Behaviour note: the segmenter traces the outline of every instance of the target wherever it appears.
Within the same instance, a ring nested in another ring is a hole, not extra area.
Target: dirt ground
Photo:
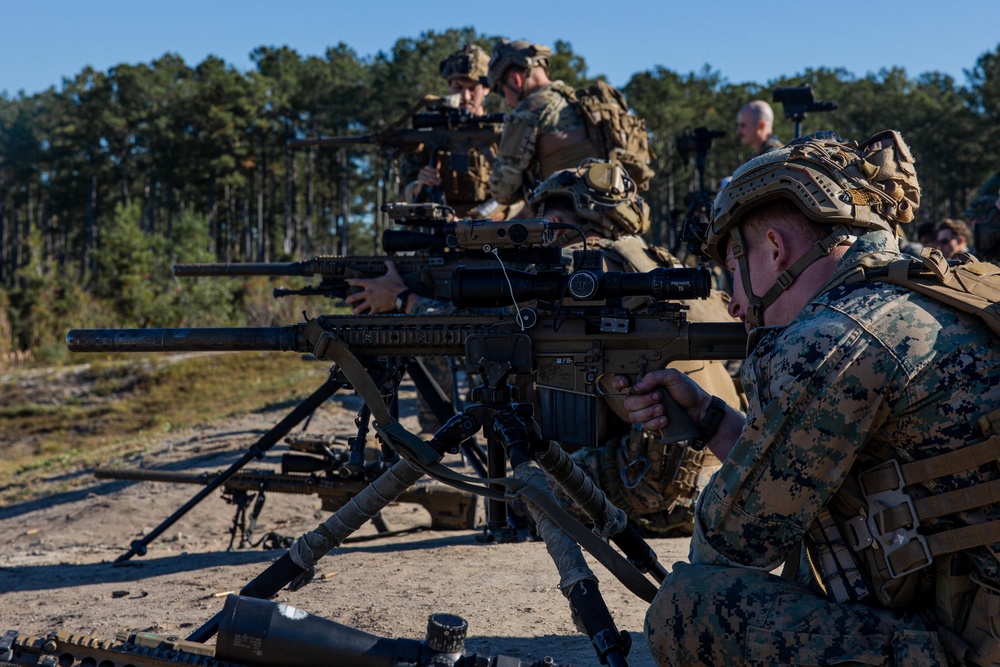
[[[198,491],[193,485],[99,480],[88,470],[72,473],[72,489],[48,498],[0,508],[0,532],[7,537],[0,546],[0,632],[9,628],[35,635],[63,629],[107,638],[124,629],[184,637],[221,610],[226,592],[237,591],[285,551],[256,548],[227,551],[234,509],[217,490],[150,545],[148,553],[116,568],[110,564],[136,539],[149,532]],[[528,661],[551,655],[559,664],[598,665],[588,638],[574,629],[565,599],[557,589],[558,576],[542,542],[482,543],[477,530],[435,531],[427,529],[385,538],[368,525],[357,534],[375,539],[347,543],[320,561],[314,581],[296,592],[282,591],[276,599],[305,611],[382,636],[423,639],[429,613],[446,611],[469,621],[467,650],[515,656]],[[127,465],[195,472],[223,470],[292,408],[286,408],[169,434]],[[602,592],[619,628],[633,635],[629,665],[646,667],[654,664],[641,635],[646,605],[588,556],[602,583]],[[316,497],[269,494],[257,534],[272,530],[292,538],[312,529],[327,516]],[[308,428],[311,433],[351,434],[360,402],[355,395],[337,395],[316,413]],[[429,525],[429,514],[418,505],[398,504],[383,513],[391,529]],[[667,565],[686,556],[687,539],[651,540],[660,560]],[[287,446],[280,444],[247,468],[273,468]],[[403,392],[403,424],[416,432],[412,392]]]

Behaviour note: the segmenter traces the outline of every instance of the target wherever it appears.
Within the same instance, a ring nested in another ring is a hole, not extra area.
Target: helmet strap
[[[739,262],[743,287],[748,299],[746,320],[751,329],[763,326],[763,311],[781,295],[807,267],[817,260],[829,254],[837,246],[851,239],[852,235],[846,226],[836,226],[831,234],[818,241],[790,267],[781,273],[764,295],[759,297],[754,294],[751,287],[746,247],[738,224],[733,230],[731,245],[733,256]]]

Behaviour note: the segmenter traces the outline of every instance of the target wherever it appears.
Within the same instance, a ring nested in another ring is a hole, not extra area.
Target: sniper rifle
[[[539,231],[547,221],[530,219],[509,223],[495,223],[489,220],[449,221],[448,207],[432,204],[393,204],[382,207],[398,225],[432,230],[401,229],[387,230],[383,233],[383,250],[391,254],[384,256],[318,256],[309,260],[290,262],[176,264],[173,268],[174,276],[320,276],[321,282],[317,285],[297,289],[275,288],[274,297],[296,295],[344,298],[350,290],[347,280],[351,278],[376,278],[386,273],[385,260],[392,260],[404,283],[419,295],[440,300],[450,300],[452,293],[452,274],[456,267],[483,268],[496,266],[498,258],[515,265],[533,264],[544,267],[560,266],[561,256],[558,248],[542,247]],[[488,224],[499,224],[498,229],[510,229],[519,242],[499,245],[468,247],[463,244]],[[416,252],[412,255],[397,255],[402,252]]]
[[[237,549],[256,546],[261,542],[253,542],[258,520],[269,493],[319,496],[323,510],[331,512],[340,508],[389,467],[391,462],[381,459],[366,463],[360,470],[348,465],[350,454],[346,447],[337,446],[318,436],[297,436],[287,440],[293,450],[306,453],[287,453],[282,456],[280,470],[243,470],[226,479],[222,486],[222,496],[236,506],[230,533],[231,537],[228,549],[232,550],[238,532],[240,539]],[[460,530],[477,528],[477,496],[438,483],[414,485],[398,498],[398,502],[420,504],[430,513],[431,528],[437,530]],[[150,469],[97,468],[94,474],[99,479],[110,479],[205,485],[217,478],[219,472],[189,473]],[[285,542],[270,532],[262,539],[267,549]],[[390,529],[380,516],[372,522],[380,534],[391,533]]]

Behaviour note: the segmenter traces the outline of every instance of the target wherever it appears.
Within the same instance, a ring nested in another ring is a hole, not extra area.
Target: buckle
[[[854,518],[863,520],[867,528],[868,535],[884,552],[884,559],[892,579],[900,578],[930,565],[933,559],[925,537],[916,532],[920,524],[912,499],[903,489],[905,484],[899,463],[893,459],[860,475],[859,480],[868,510],[867,521],[863,516]],[[892,555],[913,542],[919,543],[923,552],[924,560],[899,572],[893,567]],[[895,475],[896,480],[894,488],[870,494],[865,487],[865,476],[874,471],[882,471],[891,468]],[[882,520],[885,511],[903,505],[908,507],[911,519],[909,525],[895,530],[886,531]],[[854,549],[864,548],[859,546]]]
[[[621,482],[626,488],[631,489],[635,488],[641,481],[650,468],[651,464],[650,459],[645,456],[639,456],[633,461],[627,464],[621,468],[620,473]],[[630,482],[628,478],[629,471],[634,466],[638,466],[638,471],[634,473],[634,479]]]

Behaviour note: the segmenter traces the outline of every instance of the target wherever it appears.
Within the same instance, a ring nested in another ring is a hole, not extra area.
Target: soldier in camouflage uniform
[[[495,43],[485,83],[494,91],[503,96],[506,103],[512,110],[506,117],[497,160],[494,164],[490,180],[490,193],[499,203],[511,203],[520,199],[540,182],[558,170],[575,167],[588,158],[607,159],[607,155],[588,139],[586,121],[578,103],[570,100],[575,91],[561,82],[548,79],[550,48],[521,40],[513,42],[503,39]]]
[[[665,445],[655,436],[637,427],[599,448],[580,450],[573,455],[616,506],[624,510],[632,523],[644,533],[657,536],[686,536],[691,534],[694,501],[703,482],[719,463],[711,453],[681,444]],[[623,168],[600,161],[593,161],[576,168],[559,171],[548,178],[531,194],[528,202],[537,215],[552,221],[577,225],[586,233],[588,248],[599,248],[604,251],[606,271],[646,272],[655,268],[681,266],[666,250],[647,245],[640,235],[649,228],[648,207],[639,196]],[[671,365],[721,397],[737,410],[741,407],[740,397],[724,361],[677,361]],[[697,322],[728,321],[726,295],[714,291],[709,299],[687,302],[689,318]],[[576,232],[563,231],[557,239],[568,253],[582,247]],[[643,299],[635,299],[625,304],[634,308],[643,307]]]
[[[497,202],[489,197],[489,175],[497,154],[500,135],[498,131],[495,139],[484,145],[468,145],[459,155],[440,151],[433,157],[426,151],[407,157],[401,169],[404,174],[401,192],[402,199],[409,203],[440,201],[451,207],[459,218],[490,218],[501,221],[508,213],[508,207]],[[489,57],[484,50],[470,43],[439,63],[440,74],[447,81],[450,94],[458,97],[458,108],[474,116],[486,115],[484,103],[490,89],[481,81],[486,76]]]
[[[751,350],[742,370],[749,403],[746,416],[714,404],[710,395],[682,375],[664,370],[645,376],[625,403],[632,420],[654,431],[665,424],[657,399],[664,391],[685,407],[723,464],[699,498],[688,564],[676,563],[647,614],[645,637],[662,665],[965,665],[1000,665],[1000,502],[994,488],[1000,485],[1000,345],[983,320],[904,287],[871,277],[867,272],[898,258],[897,231],[919,204],[919,191],[910,153],[898,133],[886,131],[859,145],[816,134],[743,164],[716,201],[704,248],[734,271],[735,290],[729,311],[747,323]],[[782,577],[769,573],[785,561]],[[627,381],[619,376],[614,385],[624,391]],[[801,545],[809,559],[794,556]]]

